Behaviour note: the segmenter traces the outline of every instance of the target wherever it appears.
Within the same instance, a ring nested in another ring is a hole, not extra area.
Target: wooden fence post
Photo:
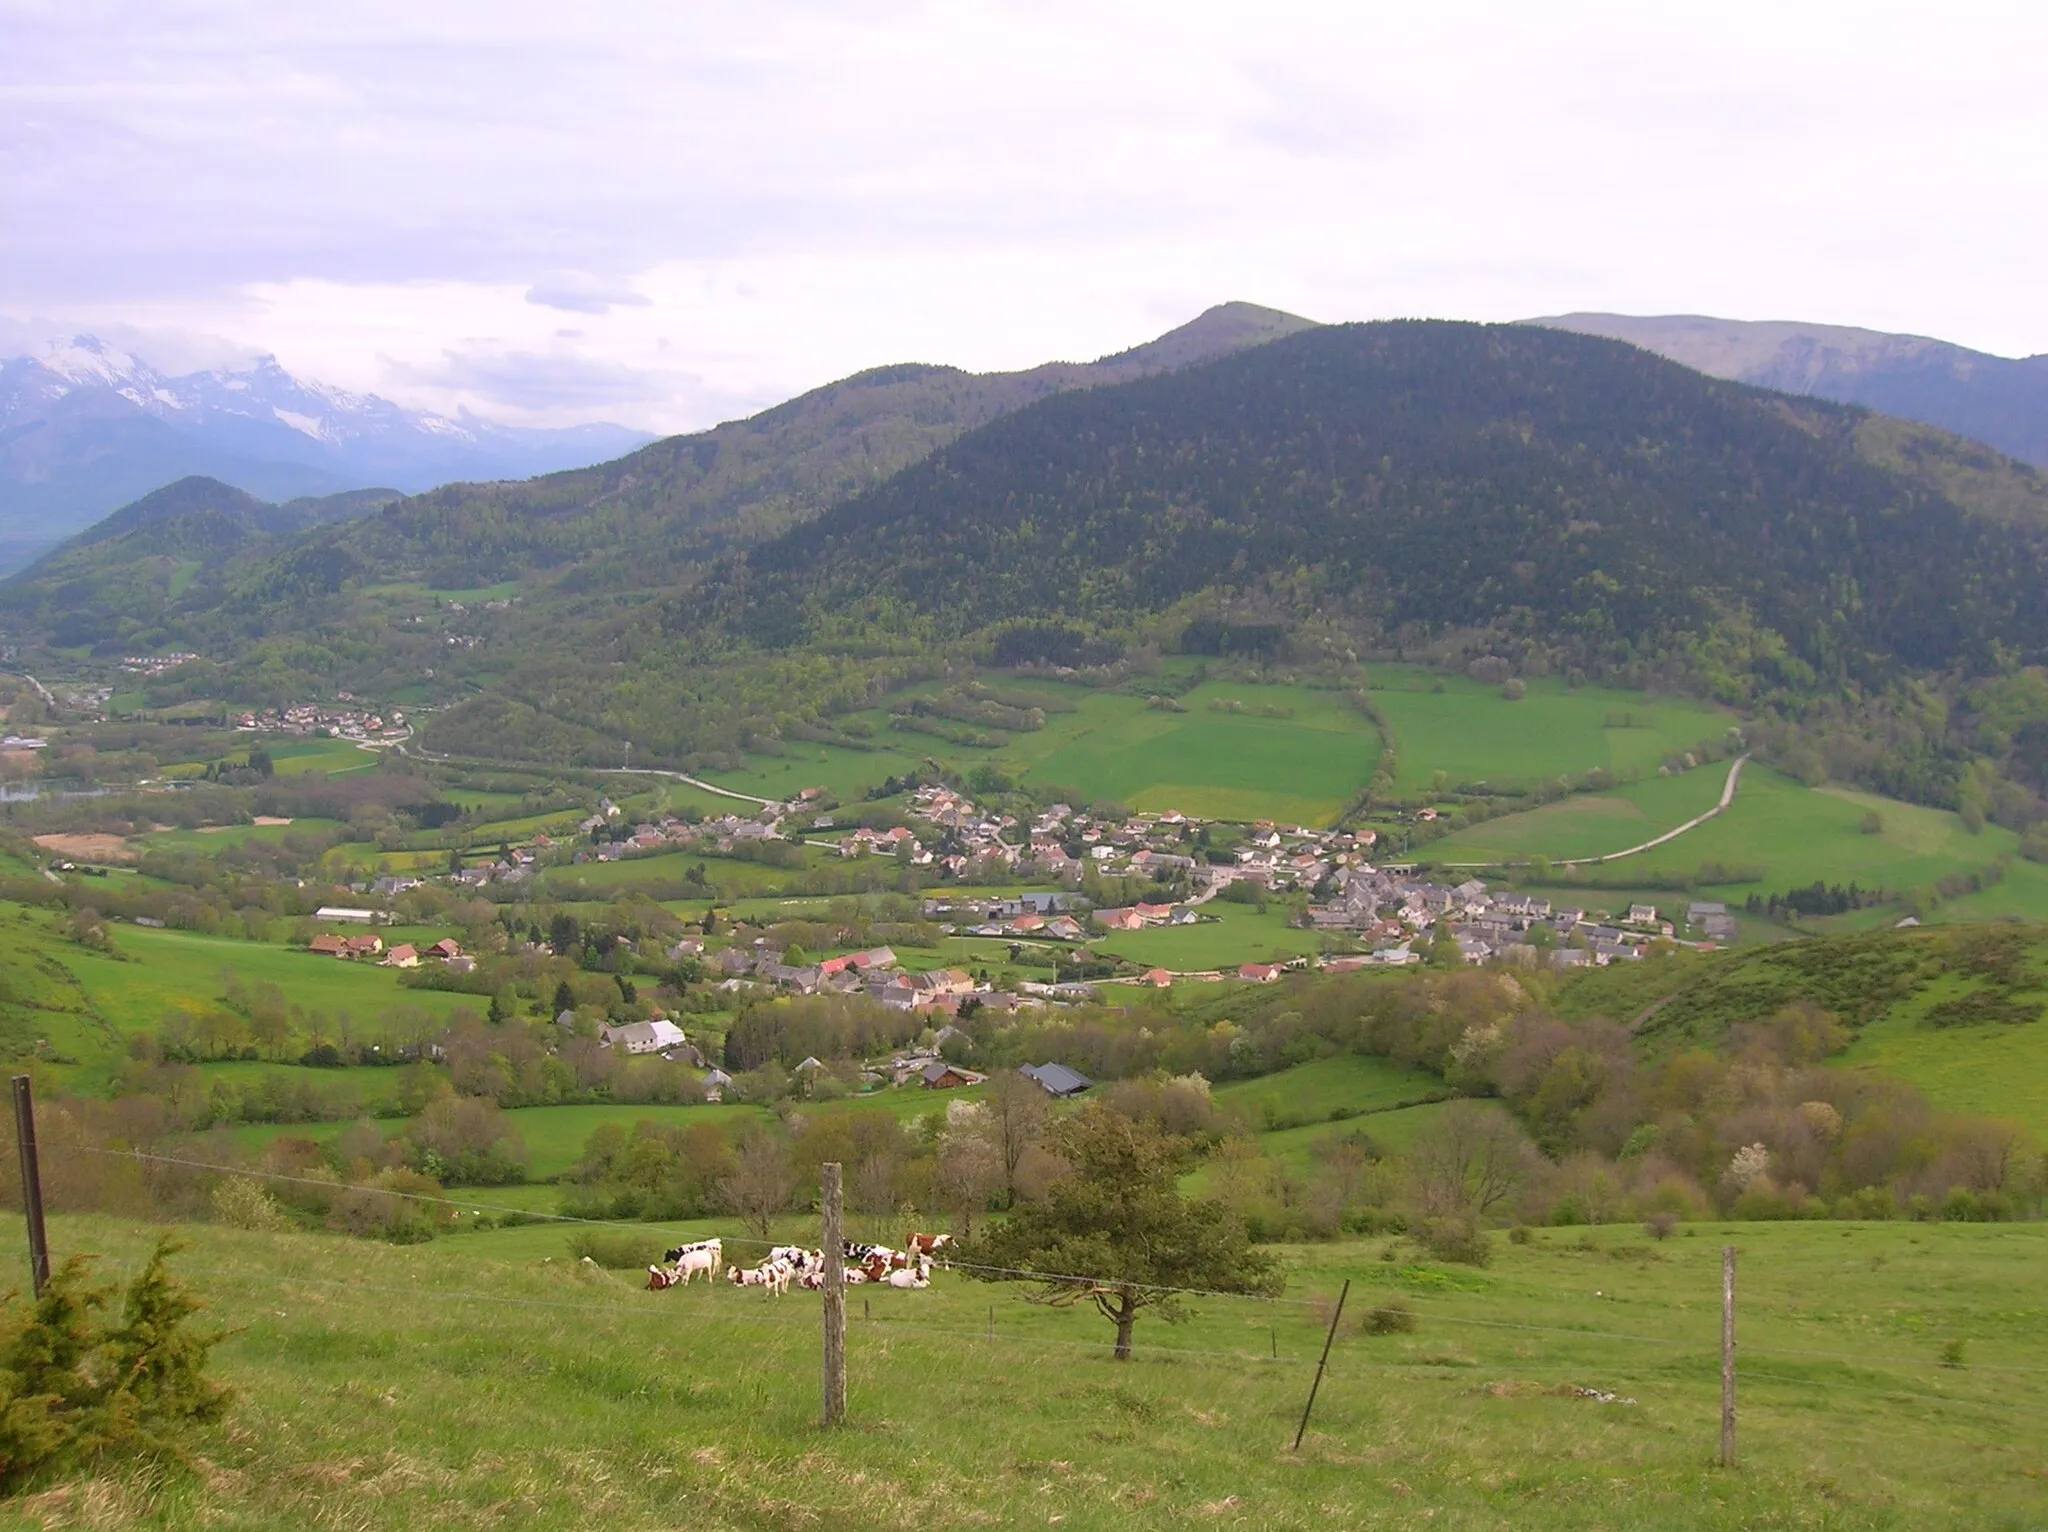
[[[35,1298],[41,1297],[50,1275],[50,1261],[44,1217],[31,1081],[28,1075],[15,1075],[12,1081],[19,1159]]]
[[[1292,1449],[1298,1452],[1305,1433],[1324,1372],[1348,1293],[1350,1281],[1347,1277],[1344,1283],[1330,1325],[1312,1385]]]
[[[823,1219],[823,1426],[829,1430],[843,1425],[846,1413],[845,1358],[845,1300],[842,1189],[842,1166],[838,1163],[826,1163],[821,1168]]]
[[[1736,1333],[1735,1309],[1736,1297],[1736,1251],[1734,1246],[1724,1246],[1722,1269],[1723,1306],[1721,1348],[1722,1372],[1722,1409],[1719,1465],[1726,1468],[1736,1467],[1736,1380],[1735,1367]]]

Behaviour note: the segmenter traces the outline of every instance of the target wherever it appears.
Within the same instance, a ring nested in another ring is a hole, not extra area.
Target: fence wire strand
[[[504,1215],[533,1222],[695,1238],[705,1237],[678,1221],[642,1221],[596,1218],[494,1204],[467,1197],[411,1192],[141,1151],[77,1145],[86,1153],[210,1174],[308,1187],[331,1193],[356,1192],[432,1206]],[[1366,1299],[1377,1308],[1395,1300],[1432,1323],[1587,1340],[1679,1348],[1717,1359],[1719,1334],[1698,1339],[1491,1319],[1455,1313],[1433,1304],[1417,1306],[1397,1294]],[[267,1279],[244,1273],[191,1270],[190,1274],[237,1281],[271,1280],[408,1296],[514,1307],[662,1318],[660,1311],[619,1303],[579,1303],[430,1287],[386,1286],[301,1276]],[[938,1259],[933,1266],[976,1276],[1109,1289],[1128,1287],[1149,1293],[1316,1309],[1325,1301],[1121,1281],[1116,1277],[1050,1272]],[[1869,1367],[1901,1367],[2034,1376],[2048,1375],[2048,1366],[1973,1362],[1964,1367],[1935,1359],[1884,1356],[1784,1347],[1744,1347],[1743,1356],[1782,1361],[1819,1360]],[[1739,1365],[1737,1377],[1788,1386],[1848,1390],[1943,1404],[1999,1409],[1993,1402],[1838,1379],[1814,1379],[1760,1371]],[[1264,1364],[1309,1365],[1304,1357],[1151,1345],[1143,1354]],[[994,1341],[981,1333],[887,1317],[863,1322],[899,1331]],[[1101,1343],[1014,1334],[1009,1343],[1100,1351]],[[1364,1365],[1347,1358],[1331,1375],[1363,1369],[1379,1372],[1428,1367],[1426,1359]],[[759,1316],[695,1315],[692,1321],[779,1326],[792,1323]],[[720,1235],[723,1244],[765,1249],[787,1242],[742,1235]],[[1655,1375],[1609,1374],[1659,1382]]]

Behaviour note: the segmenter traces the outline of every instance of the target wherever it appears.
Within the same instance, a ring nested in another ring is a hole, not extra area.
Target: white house
[[[605,1026],[599,1034],[604,1046],[622,1046],[629,1055],[640,1055],[663,1052],[686,1042],[684,1031],[674,1023],[664,1018],[615,1026]]]

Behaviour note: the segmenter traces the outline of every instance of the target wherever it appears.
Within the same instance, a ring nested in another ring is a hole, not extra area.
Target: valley
[[[217,1355],[244,1402],[179,1514],[210,1515],[221,1493],[289,1519],[310,1476],[362,1492],[366,1524],[401,1524],[458,1482],[480,1516],[507,1497],[645,1519],[687,1483],[732,1519],[975,1520],[942,1486],[971,1473],[989,1505],[1106,1527],[1253,1513],[1274,1526],[1317,1522],[1372,1440],[1430,1436],[1372,1513],[1545,1526],[1682,1496],[1732,1527],[1785,1503],[1873,1527],[1955,1492],[1910,1462],[1838,1487],[1875,1441],[1928,1417],[1987,1466],[1972,1503],[1995,1517],[2024,1498],[2025,1322],[1996,1296],[2032,1255],[2048,1182],[2048,649],[2031,595],[2048,555],[2020,470],[1935,437],[1881,459],[1864,416],[1707,379],[1613,344],[1509,326],[1319,326],[1234,305],[1130,354],[1018,374],[882,368],[751,419],[563,475],[347,505],[271,505],[207,479],[159,490],[1,585],[0,1056],[34,1082],[55,1239],[133,1267],[143,1221],[178,1225],[190,1285],[237,1326]],[[1236,1253],[1199,1282],[1113,1276],[1117,1230],[1046,1272],[1085,1270],[1099,1291],[1200,1288],[1174,1326],[1148,1312],[1126,1364],[1078,1289],[977,1282],[975,1254],[1069,1203],[1104,1132],[1157,1171],[1137,1195]],[[716,1236],[762,1284],[759,1249],[813,1239],[827,1163],[842,1164],[856,1238],[951,1230],[955,1261],[850,1295],[856,1435],[816,1439],[806,1303],[725,1284],[644,1291],[675,1241]],[[1747,1475],[1708,1481],[1721,1244],[1744,1261]],[[1352,1303],[1303,1455],[1283,1452],[1305,1369],[1347,1280]],[[551,1425],[529,1442],[496,1406],[510,1391],[545,1402]],[[311,1380],[328,1406],[319,1425],[268,1440]],[[672,1452],[676,1422],[703,1423],[707,1446]],[[991,1447],[993,1397],[1021,1438]]]

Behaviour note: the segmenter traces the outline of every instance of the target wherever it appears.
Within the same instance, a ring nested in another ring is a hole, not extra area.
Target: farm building
[[[682,1029],[665,1018],[601,1028],[600,1039],[605,1046],[622,1047],[630,1056],[658,1053],[683,1046],[686,1040]]]
[[[1057,1063],[1049,1062],[1042,1065],[1023,1065],[1018,1072],[1031,1079],[1052,1096],[1063,1099],[1078,1095],[1091,1087],[1093,1082],[1069,1067]]]
[[[982,1083],[987,1076],[958,1066],[941,1062],[926,1066],[919,1075],[924,1089],[945,1089],[958,1088]]]

